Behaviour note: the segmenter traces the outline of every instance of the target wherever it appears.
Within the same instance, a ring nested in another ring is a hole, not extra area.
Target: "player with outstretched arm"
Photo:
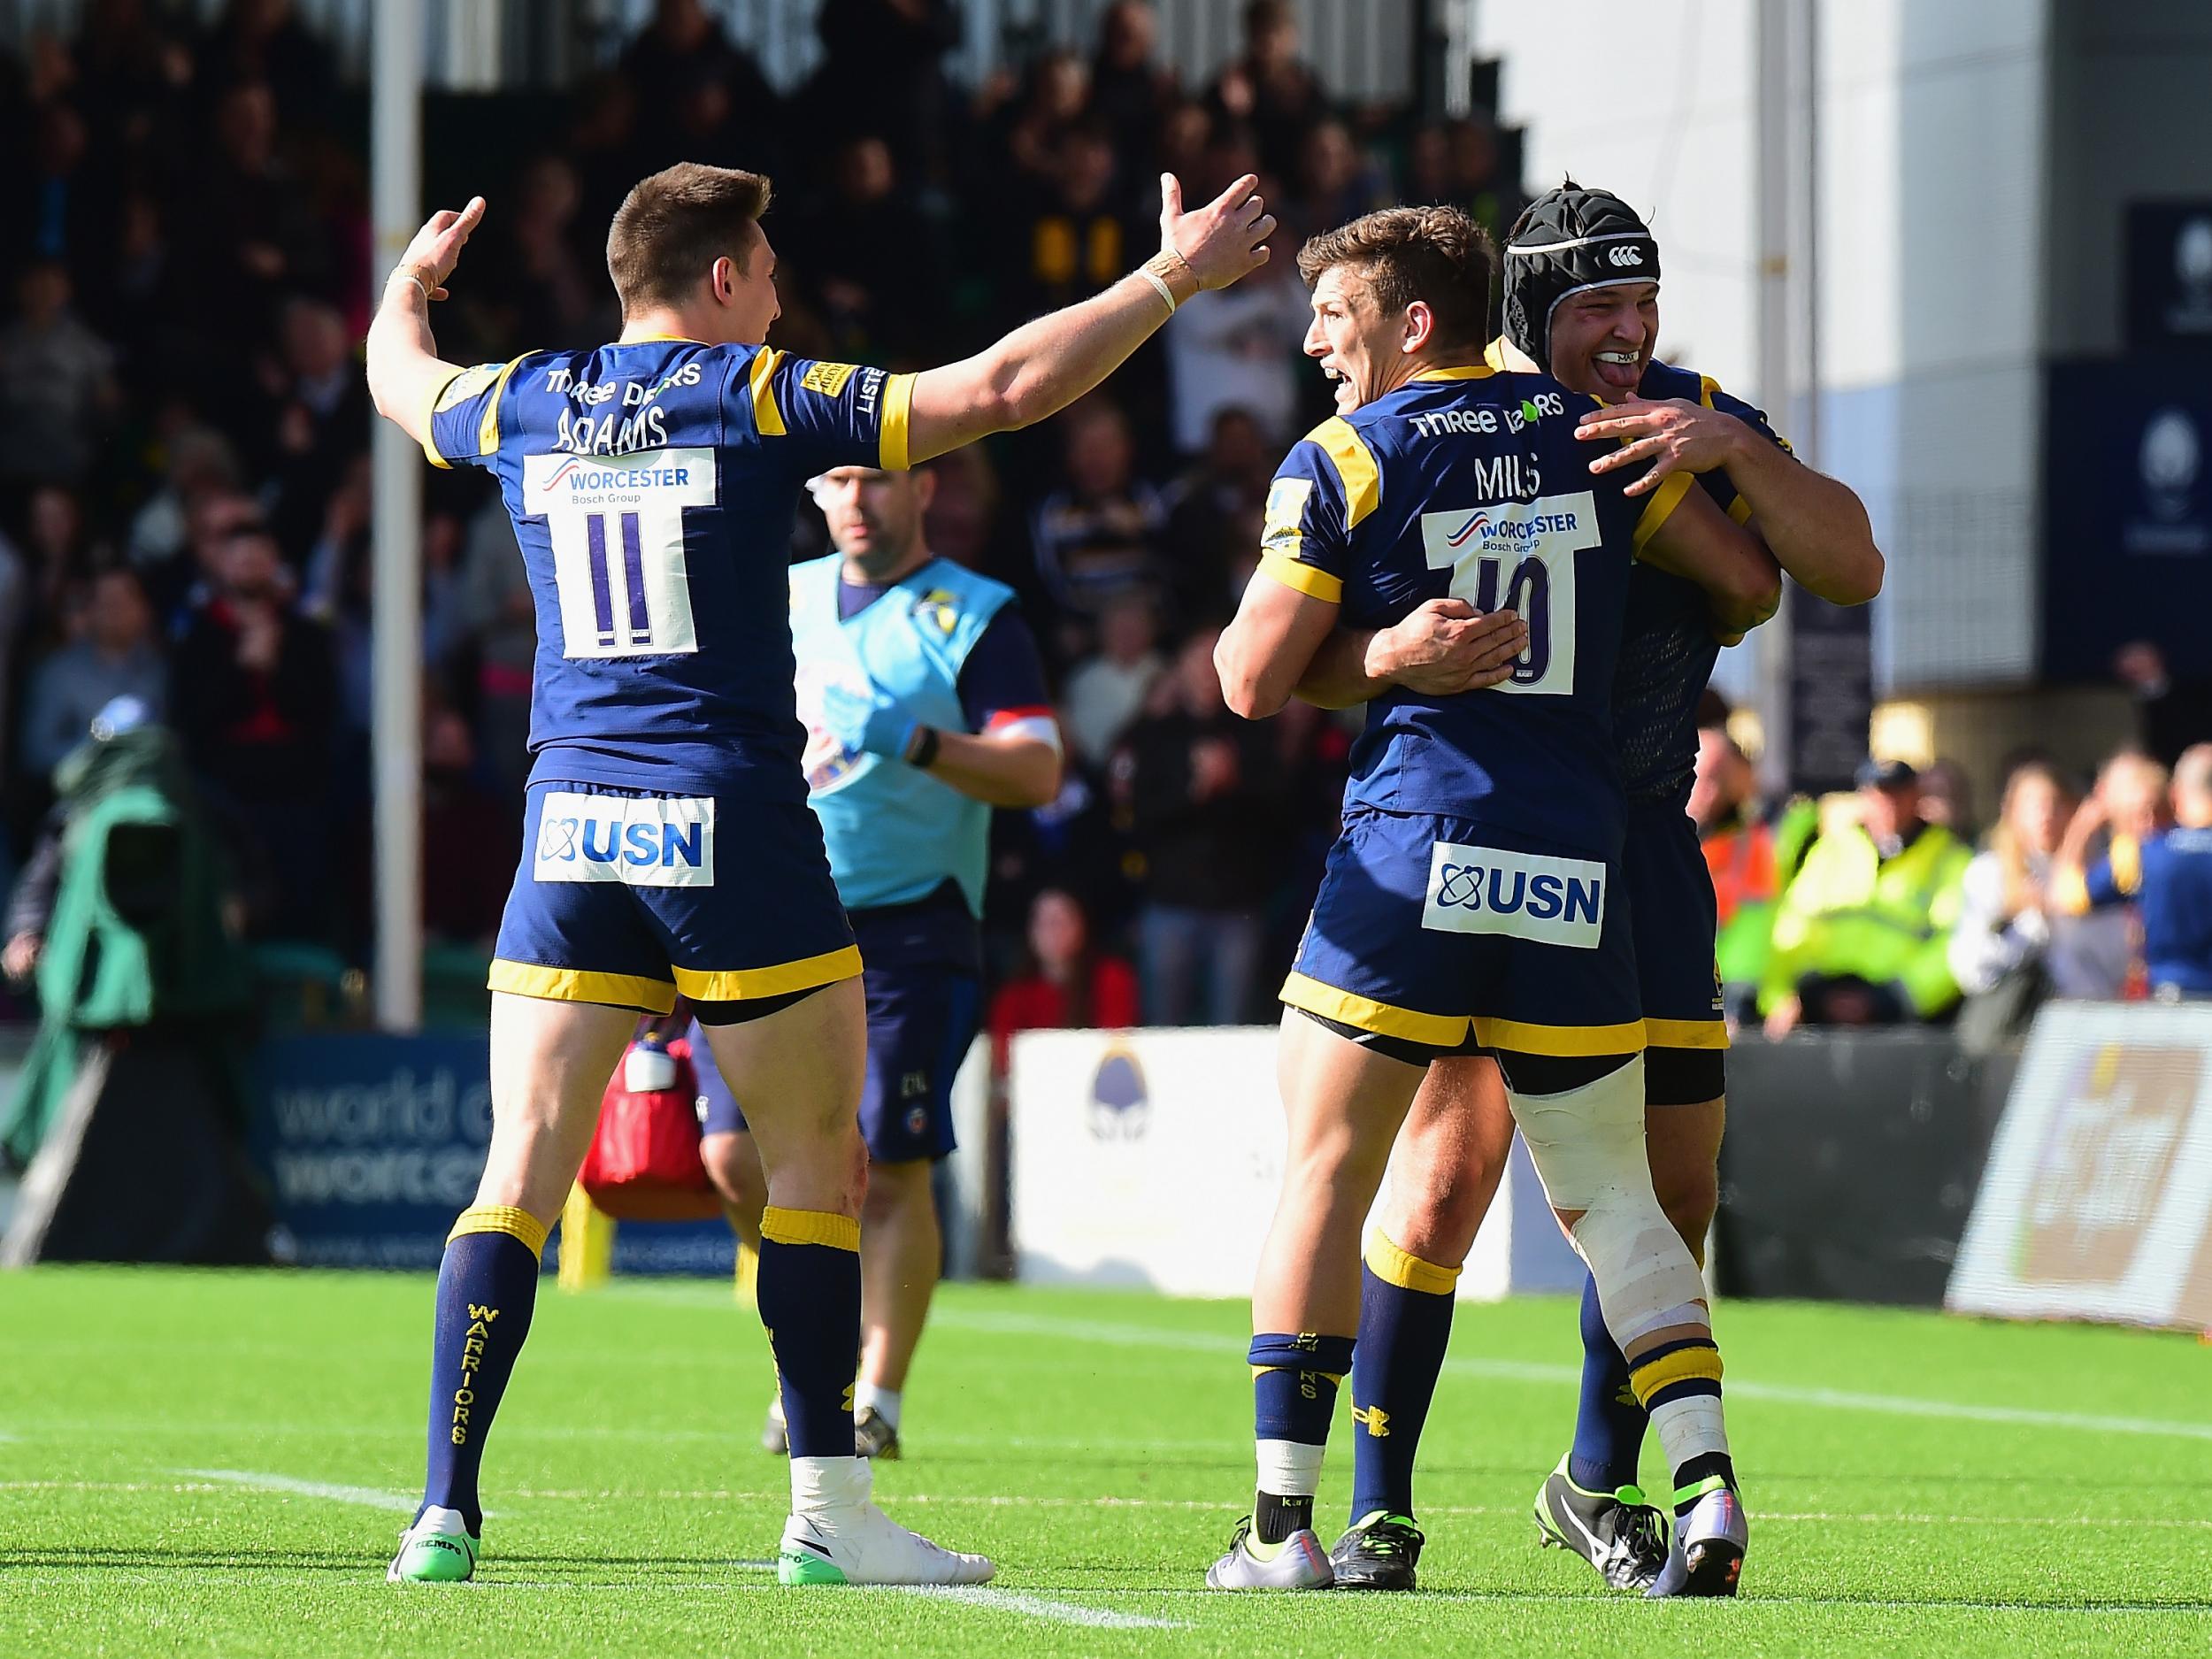
[[[478,1193],[450,1233],[438,1282],[425,1499],[387,1575],[396,1582],[467,1579],[479,1561],[482,1446],[529,1326],[543,1240],[571,1188],[593,1133],[600,1095],[641,1012],[668,1013],[679,991],[695,1002],[718,1071],[745,1101],[767,1176],[757,1291],[789,1420],[792,1504],[778,1563],[785,1584],[978,1582],[995,1569],[899,1528],[872,1503],[869,1464],[856,1457],[850,1397],[862,1300],[856,1234],[868,1161],[856,1121],[865,1056],[862,964],[807,800],[787,592],[790,525],[804,481],[836,466],[902,469],[987,434],[1041,421],[1102,381],[1196,291],[1229,285],[1263,263],[1272,225],[1248,176],[1187,214],[1172,176],[1163,177],[1162,251],[1098,296],[1025,324],[972,358],[913,375],[795,358],[764,343],[779,310],[764,176],[685,163],[641,180],[613,217],[607,252],[624,326],[616,342],[466,368],[441,359],[427,320],[486,205],[436,213],[417,234],[388,282],[368,338],[368,381],[378,411],[420,442],[433,464],[483,465],[497,477],[524,555],[538,619],[525,845],[490,971],[493,1134]]]

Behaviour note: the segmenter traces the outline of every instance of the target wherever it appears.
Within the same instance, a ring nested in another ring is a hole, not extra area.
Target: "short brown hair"
[[[632,188],[613,217],[607,242],[607,265],[626,316],[648,305],[680,303],[718,257],[741,258],[749,243],[745,232],[765,211],[771,198],[771,180],[757,173],[682,162],[643,179]]]
[[[1309,239],[1298,255],[1297,268],[1310,290],[1325,272],[1339,265],[1352,265],[1369,284],[1386,313],[1401,312],[1417,299],[1433,312],[1438,344],[1457,349],[1484,344],[1496,254],[1483,226],[1459,210],[1444,206],[1386,208]]]

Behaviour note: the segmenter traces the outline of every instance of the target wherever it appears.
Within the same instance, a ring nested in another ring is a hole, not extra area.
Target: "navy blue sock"
[[[788,1210],[770,1205],[763,1212],[755,1299],[777,1363],[791,1456],[851,1458],[855,1454],[852,1402],[860,1333],[861,1284],[857,1220],[830,1212]]]
[[[1457,1267],[1446,1268],[1413,1256],[1377,1233],[1369,1244],[1363,1269],[1360,1325],[1352,1379],[1355,1479],[1350,1514],[1353,1524],[1375,1512],[1413,1517],[1413,1471],[1421,1434],[1445,1358],[1453,1316]]]
[[[1580,1320],[1584,1355],[1579,1406],[1569,1464],[1569,1479],[1586,1491],[1609,1493],[1637,1483],[1640,1449],[1648,1421],[1631,1386],[1629,1367],[1606,1325],[1594,1279],[1586,1276]]]
[[[1315,1495],[1310,1478],[1300,1486],[1266,1474],[1271,1465],[1281,1477],[1302,1466],[1306,1477],[1317,1477],[1341,1379],[1351,1368],[1355,1337],[1302,1333],[1256,1333],[1247,1354],[1253,1369],[1256,1430],[1262,1474],[1256,1497],[1254,1524],[1259,1542],[1271,1545],[1310,1525]],[[1290,1447],[1270,1447],[1269,1442],[1290,1442]]]
[[[484,1441],[531,1323],[546,1227],[526,1211],[508,1207],[476,1206],[462,1213],[448,1240],[437,1286],[424,1505],[459,1510],[472,1535],[482,1532],[478,1484]]]

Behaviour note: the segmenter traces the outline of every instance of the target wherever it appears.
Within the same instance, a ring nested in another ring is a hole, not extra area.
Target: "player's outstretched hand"
[[[412,237],[396,268],[420,272],[428,285],[430,299],[443,299],[449,296],[443,284],[456,268],[463,246],[483,219],[487,205],[483,198],[476,196],[461,211],[440,210]]]
[[[1256,191],[1257,177],[1248,174],[1236,179],[1215,201],[1188,212],[1184,211],[1180,182],[1173,173],[1161,175],[1163,203],[1161,223],[1163,250],[1178,255],[1190,266],[1202,290],[1225,288],[1266,263],[1270,254],[1266,243],[1277,226]]]
[[[1427,601],[1391,627],[1378,632],[1369,644],[1365,664],[1370,674],[1424,696],[1448,695],[1494,686],[1509,678],[1529,639],[1525,623],[1509,609],[1483,614],[1462,599],[1447,597]]]

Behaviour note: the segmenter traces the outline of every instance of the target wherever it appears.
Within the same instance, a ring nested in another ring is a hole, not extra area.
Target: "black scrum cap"
[[[1595,288],[1660,280],[1658,246],[1646,225],[1627,204],[1609,192],[1584,190],[1571,179],[1531,203],[1512,226],[1503,259],[1503,319],[1505,336],[1534,363],[1549,368],[1548,339],[1553,315],[1560,302],[1573,294]]]

